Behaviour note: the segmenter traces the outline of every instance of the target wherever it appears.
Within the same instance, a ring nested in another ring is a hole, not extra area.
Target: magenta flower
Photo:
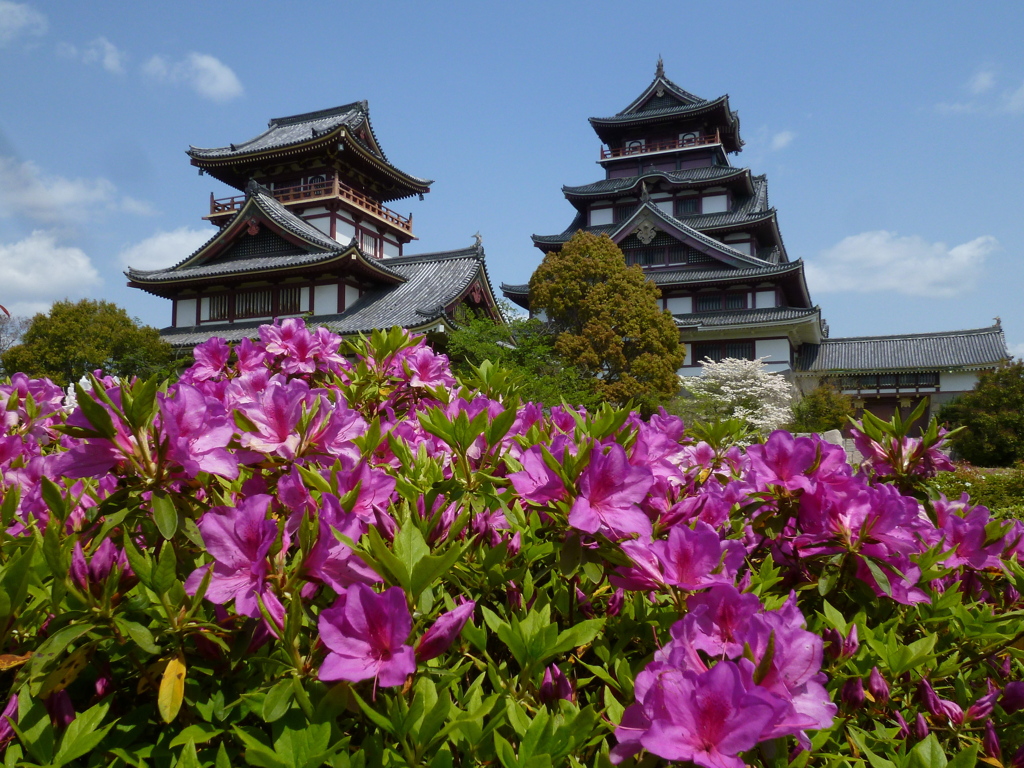
[[[241,446],[267,454],[275,454],[286,459],[295,458],[301,439],[297,429],[303,406],[309,396],[308,387],[302,379],[293,379],[286,382],[272,381],[251,403],[239,403],[239,410],[258,428],[256,433],[245,432],[241,437]]]
[[[277,537],[278,527],[276,522],[266,517],[272,499],[269,495],[257,494],[242,500],[237,507],[216,507],[204,514],[198,525],[208,552],[214,558],[213,571],[205,597],[212,602],[222,605],[234,600],[237,614],[253,617],[260,617],[258,597],[262,600],[268,612],[279,626],[283,626],[284,608],[266,581],[271,569],[267,557],[270,549]],[[195,594],[210,565],[193,571],[185,583],[187,593]]]
[[[355,682],[373,678],[380,686],[389,687],[402,685],[407,677],[415,671],[416,661],[413,648],[405,643],[411,631],[412,623],[404,593],[400,587],[393,587],[379,595],[364,584],[353,584],[338,600],[332,608],[326,609],[320,614],[318,625],[323,642],[331,650],[320,669],[319,678],[324,681],[345,680]]]
[[[445,652],[459,635],[474,611],[476,605],[475,601],[469,601],[448,612],[439,616],[430,628],[420,639],[415,648],[416,659],[421,662],[435,658]]]
[[[80,541],[76,543],[71,557],[70,574],[72,579],[80,589],[92,592],[98,596],[102,591],[104,583],[115,565],[119,567],[123,573],[126,569],[130,572],[124,552],[113,544],[112,540],[107,538],[97,547],[87,563]]]
[[[316,355],[322,347],[317,340],[306,328],[303,320],[296,318],[288,318],[277,324],[260,326],[259,334],[267,353],[277,356],[282,370],[289,374],[311,373],[317,369]]]
[[[195,478],[201,470],[229,479],[235,479],[238,475],[238,460],[225,449],[235,434],[234,425],[230,422],[222,404],[190,385],[180,383],[172,397],[160,396],[159,401],[162,429],[166,437],[169,458],[181,465],[188,477]]]
[[[523,471],[511,473],[509,478],[517,494],[526,501],[541,505],[545,505],[565,498],[565,488],[563,482],[547,465],[544,461],[541,449],[535,446],[524,452],[520,460],[523,466]]]
[[[193,350],[195,362],[187,371],[189,381],[199,382],[221,377],[226,369],[230,358],[231,348],[225,340],[217,336],[196,346]]]
[[[6,705],[0,715],[0,749],[14,737],[14,731],[11,724],[18,720],[18,698],[16,694],[12,694],[8,700]]]
[[[576,694],[572,683],[557,665],[553,664],[546,668],[538,697],[541,702],[550,704],[562,700],[573,702],[576,700]]]
[[[453,387],[456,382],[450,372],[448,358],[444,355],[438,355],[424,344],[420,346],[402,353],[400,358],[403,371],[411,387],[435,387],[442,386]]]
[[[704,673],[671,669],[663,671],[647,692],[643,707],[651,722],[639,743],[651,753],[668,760],[681,761],[688,760],[705,768],[744,768],[745,762],[737,755],[756,746],[763,730],[775,716],[775,709],[770,702],[749,690],[737,665],[726,660]]]
[[[597,445],[591,455],[590,463],[578,481],[579,492],[568,518],[568,523],[573,527],[588,533],[600,532],[612,538],[624,538],[638,533],[641,539],[650,539],[652,527],[650,520],[637,505],[644,498],[654,481],[653,475],[649,469],[629,465],[624,449],[614,442],[604,454]]]

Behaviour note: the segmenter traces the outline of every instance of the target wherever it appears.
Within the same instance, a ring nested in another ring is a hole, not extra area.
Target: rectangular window
[[[378,239],[374,234],[364,231],[360,233],[360,246],[364,253],[370,256],[377,257],[378,255]]]
[[[753,359],[754,355],[754,346],[753,342],[738,342],[733,341],[724,343],[724,357],[738,359]]]
[[[614,223],[620,223],[626,220],[633,214],[637,207],[635,204],[628,204],[626,205],[618,205],[614,206]]]
[[[700,213],[699,201],[699,197],[690,197],[675,200],[675,217],[681,217]]]
[[[894,374],[884,374],[878,376],[878,386],[881,388],[891,388],[897,386],[897,376]]]
[[[282,315],[295,314],[300,313],[301,288],[297,286],[288,286],[279,289],[279,303],[278,314]]]
[[[228,320],[229,296],[226,294],[210,296],[209,301],[209,320]]]
[[[695,311],[699,312],[716,311],[722,309],[722,294],[706,294],[704,295],[699,295],[695,297]]]
[[[742,293],[734,293],[732,294],[727,294],[725,298],[725,309],[746,309],[746,294]]]
[[[726,358],[741,359],[754,359],[754,343],[750,341],[725,341],[723,342],[700,342],[694,344],[694,359],[698,364],[708,357],[717,363]]]
[[[685,246],[677,246],[668,248],[668,264],[682,264],[687,262],[687,252],[689,249]]]
[[[235,318],[271,317],[273,313],[272,304],[272,290],[268,288],[260,290],[241,292],[235,295]]]

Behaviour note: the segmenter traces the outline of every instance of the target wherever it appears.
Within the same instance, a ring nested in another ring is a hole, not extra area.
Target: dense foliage
[[[700,376],[692,376],[683,378],[683,386],[690,398],[678,400],[676,411],[686,419],[704,422],[712,422],[733,419],[743,422],[751,429],[765,434],[786,424],[793,416],[790,407],[794,389],[782,375],[771,372],[761,358],[754,360],[727,358],[720,361],[704,359]]]
[[[47,377],[61,386],[67,386],[89,372],[99,368],[118,377],[144,376],[165,368],[173,358],[172,348],[160,338],[157,329],[141,325],[129,316],[125,310],[110,302],[85,299],[77,302],[67,300],[55,302],[47,313],[35,315],[21,335],[20,342],[2,354],[3,369],[10,373],[23,372],[30,376]]]
[[[25,317],[8,315],[4,312],[0,312],[0,375],[4,374],[3,362],[3,357],[7,350],[18,343],[21,337],[27,329],[30,321]]]
[[[826,380],[792,405],[793,418],[787,428],[795,432],[822,432],[845,428],[856,413],[851,399]]]
[[[938,417],[952,425],[965,427],[954,437],[953,446],[959,456],[977,466],[990,467],[1003,467],[1024,460],[1024,362],[1016,361],[992,371],[982,372],[975,388],[942,408]]]
[[[344,350],[338,338],[289,319],[232,348],[217,339],[195,349],[195,364],[175,383],[100,380],[67,412],[58,386],[19,375],[0,387],[0,746],[6,766],[503,766],[651,765],[664,760],[715,768],[795,766],[973,766],[980,755],[1020,765],[1024,740],[1022,524],[993,521],[985,508],[929,496],[932,477],[948,467],[937,427],[909,439],[898,424],[866,423],[856,437],[866,463],[855,473],[838,447],[779,431],[746,449],[687,438],[680,420],[662,413],[647,419],[608,406],[592,413],[520,403],[497,368],[480,370],[478,390],[459,388],[442,357],[397,330]]]
[[[974,503],[981,504],[990,509],[998,517],[1024,519],[1024,466],[1018,465],[1012,468],[1000,469],[981,469],[961,463],[951,472],[943,473],[936,477],[934,486],[949,498],[957,498],[964,494],[968,494]]]
[[[685,348],[679,343],[679,333],[671,314],[660,307],[660,290],[648,280],[639,266],[627,266],[622,252],[608,236],[578,231],[560,250],[548,253],[532,277],[530,284],[531,310],[543,313],[557,335],[555,350],[562,360],[570,363],[588,375],[605,401],[622,405],[631,400],[648,413],[661,401],[677,394],[679,387],[677,371],[685,361]]]
[[[462,380],[471,381],[477,377],[479,367],[486,364],[496,365],[507,374],[522,399],[548,406],[567,404],[593,409],[602,402],[596,388],[596,381],[571,363],[564,362],[555,350],[556,336],[547,324],[535,319],[515,316],[506,310],[507,324],[498,324],[488,317],[465,317],[460,319],[459,326],[447,335],[445,349],[451,361],[452,372]]]

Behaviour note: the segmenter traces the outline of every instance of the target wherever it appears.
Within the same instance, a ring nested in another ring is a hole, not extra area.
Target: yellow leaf
[[[32,653],[30,652],[20,656],[12,654],[0,654],[0,671],[5,671],[21,665],[27,662],[31,657]]]
[[[88,659],[91,654],[91,648],[80,648],[72,653],[61,665],[47,676],[39,692],[39,696],[44,698],[52,694],[63,690],[75,680],[88,663]]]
[[[180,709],[183,700],[185,683],[186,668],[182,654],[178,655],[169,659],[161,679],[158,697],[158,709],[164,722],[171,723],[176,717]]]

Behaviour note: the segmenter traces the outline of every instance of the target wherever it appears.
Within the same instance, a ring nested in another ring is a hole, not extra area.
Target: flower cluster
[[[45,765],[56,742],[65,757],[86,746],[128,761],[148,761],[153,742],[184,764],[291,764],[292,734],[310,734],[309,755],[348,751],[367,764],[496,764],[622,762],[642,753],[714,768],[738,768],[785,749],[817,749],[841,766],[864,732],[846,724],[861,716],[887,722],[904,752],[944,737],[943,750],[1021,748],[1023,685],[1012,620],[1022,608],[1024,525],[994,519],[987,509],[918,492],[928,477],[947,466],[937,430],[918,439],[867,428],[856,437],[865,462],[855,471],[839,447],[779,431],[746,448],[698,441],[677,417],[521,404],[498,387],[469,390],[453,379],[444,356],[398,330],[349,346],[323,329],[287,319],[234,346],[216,338],[194,349],[195,363],[174,383],[91,378],[67,403],[59,387],[18,374],[0,388],[0,647],[4,701],[0,743]],[[15,731],[19,717],[41,725]]]

